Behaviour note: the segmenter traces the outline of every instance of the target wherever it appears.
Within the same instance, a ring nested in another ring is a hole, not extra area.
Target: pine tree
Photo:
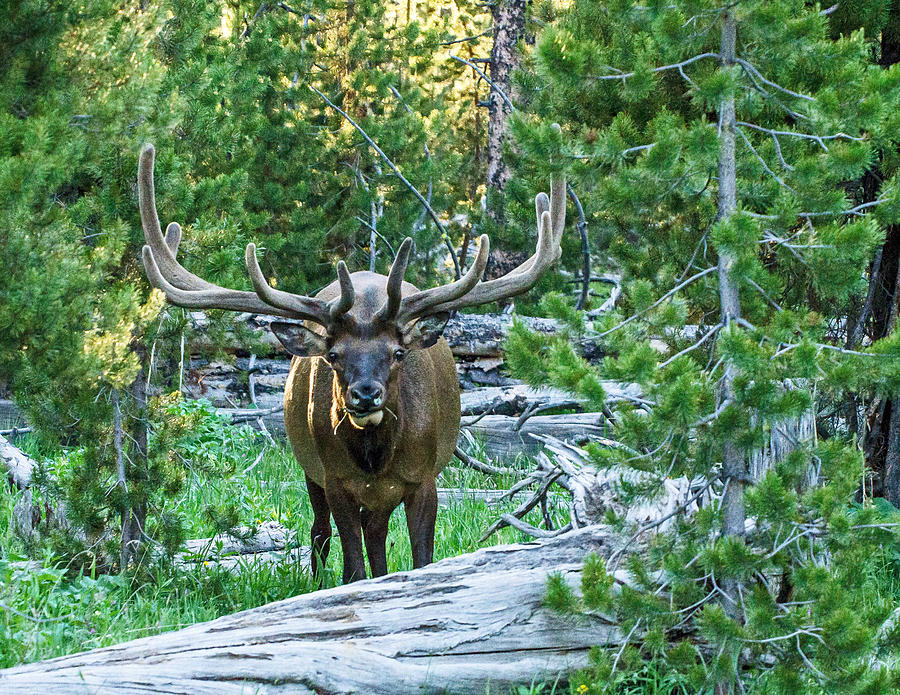
[[[149,108],[153,83],[160,78],[148,51],[157,15],[111,3],[23,2],[4,5],[0,89],[2,127],[0,168],[4,198],[0,210],[4,230],[0,250],[9,269],[0,282],[0,333],[2,340],[0,371],[31,420],[45,437],[84,447],[82,455],[59,483],[67,490],[72,520],[82,527],[93,550],[79,558],[88,565],[94,557],[124,565],[130,560],[135,540],[152,535],[170,549],[180,544],[180,529],[164,515],[148,513],[160,499],[160,490],[177,486],[178,473],[160,453],[147,448],[146,357],[145,338],[163,303],[143,289],[133,231],[133,168],[127,156],[135,127]],[[70,539],[60,539],[63,552],[76,555],[82,548]]]
[[[606,567],[594,567],[584,590],[593,608],[610,601],[643,650],[600,658],[599,673],[609,676],[644,653],[663,657],[702,686],[738,693],[742,677],[768,692],[891,692],[898,673],[869,663],[879,646],[875,634],[889,607],[867,603],[859,563],[890,539],[875,505],[852,506],[861,468],[859,453],[835,417],[827,440],[795,443],[794,453],[763,471],[750,471],[750,453],[791,418],[838,403],[842,389],[898,391],[898,334],[859,352],[845,349],[847,307],[861,289],[868,260],[899,212],[896,174],[888,169],[873,202],[864,202],[863,177],[878,153],[897,151],[896,118],[900,72],[875,66],[865,32],[834,35],[827,11],[789,0],[726,5],[702,2],[635,3],[624,0],[615,3],[575,2],[541,37],[535,52],[531,118],[522,118],[516,130],[522,152],[565,156],[602,252],[623,276],[625,297],[616,311],[588,320],[555,297],[545,303],[569,328],[556,338],[542,339],[519,328],[509,337],[510,363],[526,379],[575,391],[596,407],[604,404],[602,378],[640,383],[649,413],[621,404],[613,411],[612,430],[627,449],[593,449],[597,465],[614,463],[653,470],[659,475],[700,476],[721,493],[721,504],[652,541],[644,560],[629,567],[635,585],[614,596],[596,587],[607,584]],[[605,339],[609,355],[599,365],[587,364],[574,345],[584,335]],[[694,644],[668,645],[687,623],[697,628]],[[553,120],[566,126],[562,142],[544,124]],[[810,471],[817,472],[818,486],[803,484]]]
[[[111,1],[96,3],[25,2],[2,6],[0,176],[3,184],[1,252],[12,270],[0,279],[0,376],[46,438],[85,448],[62,483],[74,520],[86,530],[89,541],[105,537],[108,561],[127,564],[135,540],[154,540],[173,550],[180,542],[181,524],[166,510],[166,499],[177,492],[185,472],[164,448],[186,419],[172,412],[171,399],[152,396],[178,385],[173,372],[182,337],[189,331],[186,311],[163,307],[159,294],[151,294],[139,260],[143,242],[135,194],[137,154],[144,141],[158,146],[157,195],[161,216],[185,226],[180,255],[187,267],[219,284],[249,289],[242,258],[246,242],[255,241],[270,281],[298,292],[312,292],[332,280],[335,260],[384,272],[392,260],[391,249],[410,233],[416,238],[419,283],[445,282],[443,230],[423,213],[419,202],[350,124],[309,87],[314,87],[354,119],[444,218],[476,209],[472,182],[483,179],[480,163],[462,154],[478,124],[464,118],[473,83],[444,52],[443,43],[483,32],[484,10],[463,1],[446,12],[429,3],[405,13],[369,0],[337,4],[321,0],[296,9],[289,3],[167,1],[142,8]],[[468,226],[446,230],[452,244],[471,234]],[[230,324],[230,315],[212,316],[215,331]]]

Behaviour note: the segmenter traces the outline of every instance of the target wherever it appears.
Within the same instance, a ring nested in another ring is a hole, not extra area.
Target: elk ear
[[[324,355],[327,349],[326,337],[310,329],[299,323],[276,322],[270,323],[270,328],[287,351],[294,356],[309,357]]]
[[[404,347],[411,349],[424,349],[433,346],[440,338],[450,318],[450,312],[442,312],[437,314],[426,316],[407,326],[403,331],[402,340]]]

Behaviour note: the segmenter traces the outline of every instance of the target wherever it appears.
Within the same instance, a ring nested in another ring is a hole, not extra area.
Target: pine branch
[[[852,136],[842,132],[829,135],[819,135],[772,129],[746,122],[741,121],[737,121],[736,125],[750,128],[770,135],[774,138],[779,135],[811,140],[817,142],[827,153],[828,149],[824,142],[827,140],[846,140],[858,142],[864,141],[863,137]]]
[[[678,70],[687,81],[693,84],[683,72],[683,68],[698,61],[708,58],[721,58],[718,53],[707,52],[702,54],[697,55],[675,64],[656,67],[651,70],[652,73],[658,73],[670,70]],[[619,72],[618,74],[608,75],[590,75],[589,78],[595,80],[622,80],[623,82],[628,78],[632,77],[637,73],[633,71],[628,73]]]
[[[685,287],[697,280],[711,273],[715,272],[719,269],[714,266],[702,271],[692,276],[679,284],[651,305],[644,309],[632,315],[615,326],[594,336],[596,338],[603,337],[623,327],[653,309]]]

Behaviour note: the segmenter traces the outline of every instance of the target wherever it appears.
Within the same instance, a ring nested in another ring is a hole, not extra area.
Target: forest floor
[[[213,561],[189,568],[174,568],[170,562],[158,562],[144,572],[110,575],[74,572],[72,558],[60,559],[44,548],[38,564],[33,553],[13,531],[13,511],[17,496],[4,485],[0,494],[0,668],[58,656],[165,632],[316,589],[306,566],[290,560],[277,564],[250,563],[238,572],[219,569]],[[273,519],[294,532],[298,543],[308,545],[312,516],[303,476],[286,442],[272,440],[249,427],[222,426],[208,431],[180,452],[187,477],[182,491],[171,503],[171,510],[184,520],[186,538],[207,538],[231,526],[253,527]],[[490,504],[476,498],[452,499],[439,509],[435,537],[435,560],[470,552],[485,546],[522,541],[522,534],[511,528],[502,529],[481,543],[480,538],[500,513],[514,510],[517,500]],[[79,450],[44,451],[29,434],[16,439],[16,445],[41,462],[56,479],[63,479],[82,454]],[[515,481],[460,468],[448,468],[439,476],[438,487],[465,489],[505,489]],[[402,507],[392,516],[388,541],[388,572],[411,569],[411,551]],[[323,583],[326,588],[340,583],[342,558],[336,530]],[[537,509],[529,522],[541,523]],[[519,461],[524,471],[529,462]]]

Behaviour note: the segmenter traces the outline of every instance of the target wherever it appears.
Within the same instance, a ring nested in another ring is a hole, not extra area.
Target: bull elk
[[[452,353],[441,333],[454,310],[512,297],[529,290],[558,257],[565,218],[565,182],[560,176],[552,180],[550,197],[540,192],[536,198],[538,237],[535,254],[500,279],[481,281],[490,250],[487,235],[481,235],[474,262],[464,276],[449,284],[421,291],[403,280],[413,243],[409,237],[401,244],[387,277],[367,271],[350,273],[342,260],[337,265],[337,280],[312,297],[288,293],[271,287],[262,274],[252,242],[246,246],[245,263],[255,292],[223,288],[206,281],[184,268],[176,259],[182,228],[173,221],[163,237],[156,209],[153,177],[154,147],[146,145],[140,155],[138,179],[140,213],[146,241],[142,254],[148,278],[174,305],[194,309],[221,309],[269,315],[290,321],[274,321],[270,327],[293,358],[284,395],[285,426],[295,456],[304,471],[314,517],[311,534],[313,576],[318,577],[329,550],[333,515],[343,548],[343,582],[366,578],[363,540],[374,577],[387,574],[385,545],[390,514],[403,502],[415,568],[432,562],[437,504],[435,479],[454,454],[460,423],[459,386]]]

